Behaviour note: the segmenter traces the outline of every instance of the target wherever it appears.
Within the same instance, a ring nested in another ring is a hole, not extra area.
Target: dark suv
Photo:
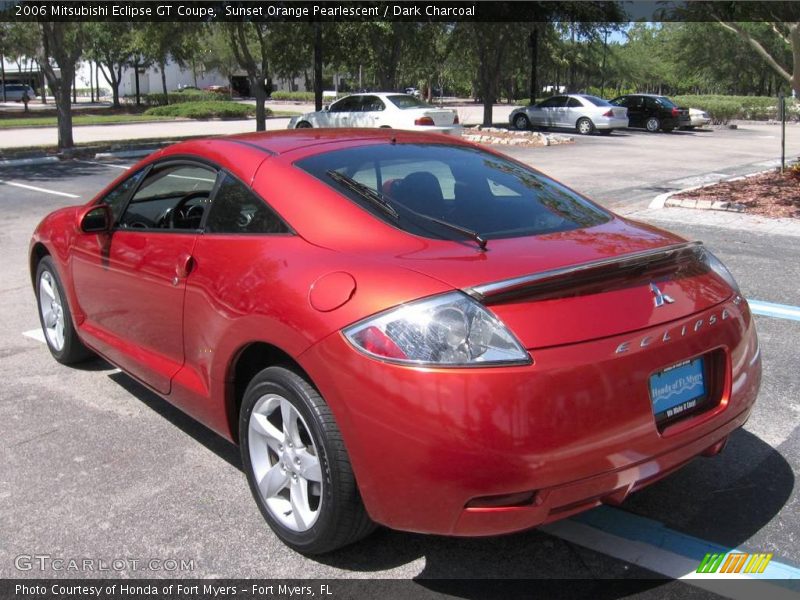
[[[676,128],[691,125],[688,109],[678,107],[673,101],[666,97],[652,94],[629,94],[611,100],[611,104],[618,106],[626,107],[628,112],[629,127],[644,128],[654,133],[660,130],[669,132]]]

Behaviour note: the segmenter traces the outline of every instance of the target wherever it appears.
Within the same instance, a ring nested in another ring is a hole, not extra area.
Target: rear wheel
[[[301,122],[297,123],[296,128],[300,129],[301,128],[312,128],[312,125],[306,121],[299,121]]]
[[[72,364],[86,360],[92,356],[91,352],[85,347],[78,337],[73,323],[66,295],[56,271],[51,257],[45,256],[38,264],[36,276],[36,293],[39,311],[40,322],[48,348],[55,359],[62,364]]]
[[[521,130],[525,130],[529,129],[531,125],[528,117],[524,113],[520,113],[515,116],[513,120],[513,124],[515,128]]]
[[[645,125],[648,132],[654,133],[658,132],[661,127],[661,121],[656,117],[650,117],[646,120]]]
[[[594,126],[591,120],[585,117],[579,119],[576,124],[576,129],[579,134],[583,135],[587,135],[591,134],[594,130]]]
[[[239,426],[241,455],[250,488],[264,518],[279,538],[293,549],[306,554],[322,554],[354,542],[369,534],[375,528],[362,503],[342,437],[328,406],[307,380],[289,369],[275,366],[264,369],[253,378],[245,393],[240,412]]]

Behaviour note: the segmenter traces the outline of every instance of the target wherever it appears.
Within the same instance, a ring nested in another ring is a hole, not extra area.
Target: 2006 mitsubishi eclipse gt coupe
[[[84,206],[60,209],[46,217],[35,231],[30,248],[30,268],[43,329],[51,354],[63,364],[98,354],[241,448],[244,469],[260,512],[281,540],[302,553],[324,553],[360,539],[379,524],[402,530],[461,536],[492,535],[534,527],[606,503],[618,503],[699,455],[714,455],[747,419],[760,386],[761,364],[754,320],[729,270],[699,243],[615,215],[544,175],[500,154],[448,136],[391,130],[303,130],[184,142],[159,151],[134,166]]]

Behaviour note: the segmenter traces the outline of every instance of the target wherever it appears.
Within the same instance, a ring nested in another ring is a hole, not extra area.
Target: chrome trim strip
[[[500,281],[465,288],[461,291],[481,302],[492,297],[507,293],[535,287],[553,280],[608,266],[633,264],[650,260],[664,258],[672,254],[689,250],[697,252],[702,245],[702,241],[691,241],[617,256],[550,270]]]

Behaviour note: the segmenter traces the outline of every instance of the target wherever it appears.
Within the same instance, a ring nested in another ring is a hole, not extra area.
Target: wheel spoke
[[[310,453],[305,449],[299,449],[296,453],[296,458],[300,460],[300,462],[298,470],[301,477],[309,481],[318,482],[322,482],[321,468],[318,456]]]
[[[287,400],[282,398],[280,404],[283,426],[283,432],[286,442],[290,442],[296,445],[301,445],[298,427],[298,415],[291,403]]]
[[[56,346],[59,350],[63,347],[64,343],[64,328],[63,323],[57,321],[55,326],[56,342]]]
[[[284,443],[284,434],[269,421],[265,415],[254,412],[251,417],[250,422],[251,432],[255,433],[265,439],[266,443],[271,450],[277,454],[280,454],[281,450],[280,446]]]
[[[290,502],[292,509],[292,514],[299,530],[303,531],[307,529],[313,517],[313,512],[310,508],[308,500],[308,483],[299,478],[292,480],[290,487]]]
[[[266,473],[262,479],[258,483],[259,489],[263,497],[269,499],[285,488],[289,480],[286,474],[281,468],[280,463],[275,463]]]
[[[52,286],[51,281],[48,277],[42,276],[40,283],[40,289],[45,292],[48,298],[54,301],[56,297]]]

